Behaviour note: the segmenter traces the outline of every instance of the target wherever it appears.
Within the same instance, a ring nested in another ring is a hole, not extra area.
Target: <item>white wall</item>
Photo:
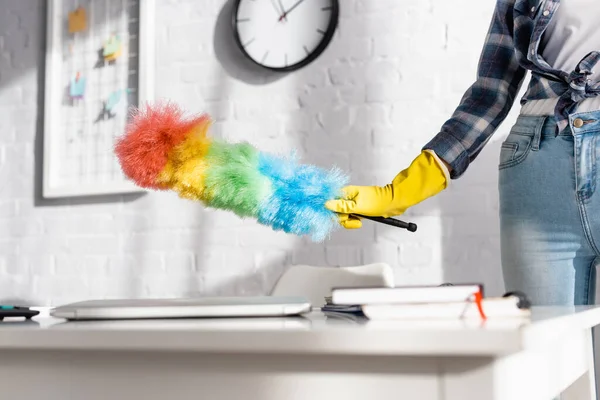
[[[209,294],[255,294],[267,292],[288,264],[345,265],[384,261],[394,266],[397,284],[484,281],[490,293],[502,292],[498,240],[496,168],[499,143],[515,116],[514,112],[466,175],[444,193],[414,208],[403,218],[420,224],[416,234],[367,222],[361,231],[339,232],[329,241],[318,245],[240,219],[225,212],[205,211],[201,204],[181,200],[171,193],[44,201],[40,196],[43,96],[44,0],[0,0],[0,300],[18,300],[29,303],[54,304],[91,297],[188,295],[197,292]],[[217,120],[212,133],[236,140],[249,140],[262,150],[279,151],[299,150],[305,161],[325,166],[336,164],[350,172],[354,184],[386,184],[407,165],[450,114],[472,80],[495,1],[441,0],[340,0],[342,8],[340,26],[333,42],[317,61],[300,71],[287,75],[269,75],[248,65],[233,49],[224,0],[157,0],[157,94],[197,112],[210,112]]]

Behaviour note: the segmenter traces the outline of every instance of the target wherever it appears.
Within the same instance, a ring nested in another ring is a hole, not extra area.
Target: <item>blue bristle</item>
[[[265,153],[261,153],[259,157],[259,172],[270,179],[272,187],[272,194],[268,196],[260,207],[258,222],[270,226],[274,229],[297,235],[309,235],[313,241],[321,241],[327,238],[334,228],[338,226],[334,213],[324,207],[326,201],[338,197],[343,186],[347,184],[349,178],[336,168],[326,170],[310,164],[300,164],[294,154],[288,157],[277,156]]]

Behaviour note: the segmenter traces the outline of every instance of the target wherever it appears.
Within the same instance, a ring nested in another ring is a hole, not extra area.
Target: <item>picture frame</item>
[[[44,100],[42,198],[51,198],[134,193],[145,191],[124,176],[114,152],[115,140],[125,132],[131,109],[154,100],[155,54],[155,0],[48,0],[47,7]]]

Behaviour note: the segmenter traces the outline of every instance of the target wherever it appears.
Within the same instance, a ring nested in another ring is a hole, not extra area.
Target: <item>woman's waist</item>
[[[548,99],[542,99],[528,100],[522,104],[520,112],[521,115],[541,116],[546,116],[553,115],[558,99],[559,98],[550,98]],[[575,112],[591,112],[600,110],[600,95],[595,97],[587,98],[578,103]]]
[[[579,88],[577,85],[569,84],[560,79],[554,80],[537,73],[532,73],[528,86],[521,100],[521,115],[547,116],[554,114],[560,97],[569,93],[575,105],[575,112],[588,112],[600,110],[600,91],[596,87],[596,83],[588,82],[584,88]]]
[[[540,135],[542,136],[557,136],[555,135],[568,136],[579,135],[588,133],[592,133],[596,134],[600,133],[600,109],[585,111],[576,110],[570,117],[571,123],[562,130],[557,132],[557,120],[555,115],[537,115],[520,113],[517,118],[513,126],[511,131],[521,135],[530,136]]]

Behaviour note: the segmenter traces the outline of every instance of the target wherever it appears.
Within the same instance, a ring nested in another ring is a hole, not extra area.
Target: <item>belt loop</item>
[[[538,124],[537,123],[532,143],[532,149],[533,151],[537,151],[539,150],[541,138],[545,125],[548,116],[543,116]]]

